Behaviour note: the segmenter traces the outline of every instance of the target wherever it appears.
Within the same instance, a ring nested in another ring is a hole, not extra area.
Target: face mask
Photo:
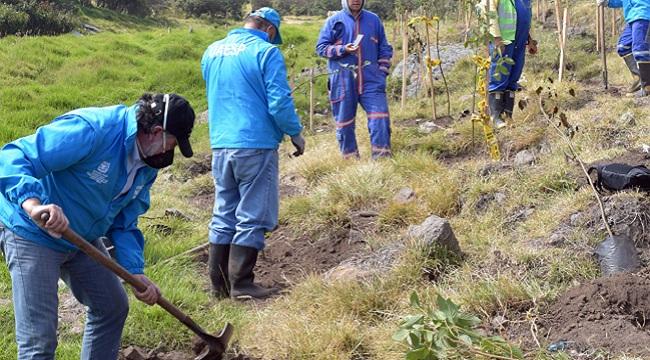
[[[174,156],[174,151],[173,149],[163,153],[147,157],[142,159],[144,163],[153,168],[157,169],[161,169],[169,166],[173,164]]]
[[[159,143],[154,144],[146,151],[144,151],[138,140],[138,145],[140,149],[142,161],[150,167],[157,169],[161,169],[172,165],[174,157],[174,149],[172,149],[163,153],[157,154],[158,149],[164,148],[161,146],[157,144]],[[156,155],[149,155],[154,154]]]

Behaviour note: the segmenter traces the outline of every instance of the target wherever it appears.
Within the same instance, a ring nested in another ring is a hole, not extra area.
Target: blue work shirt
[[[4,146],[0,152],[0,221],[10,230],[25,239],[60,252],[75,252],[77,248],[63,239],[55,239],[36,225],[20,205],[29,198],[37,198],[44,204],[55,204],[61,207],[69,219],[71,228],[89,242],[103,236],[108,236],[114,244],[116,260],[131,273],[142,274],[144,266],[144,238],[137,226],[138,217],[149,209],[150,202],[149,191],[157,175],[157,170],[146,166],[138,169],[131,186],[126,188],[128,176],[128,159],[135,150],[137,128],[135,107],[120,106],[79,109],[58,117],[51,123],[38,129],[35,134],[19,139]]]
[[[239,28],[231,31],[227,37],[210,45],[205,52],[201,62],[203,77],[206,81],[211,148],[225,148],[277,149],[284,135],[294,136],[301,133],[302,126],[298,117],[287,79],[287,72],[283,56],[278,48],[268,42],[268,34],[259,30]]]
[[[646,0],[609,0],[608,6],[612,8],[624,8],[624,16],[626,23],[631,23],[638,20],[650,20],[650,1]]]
[[[331,101],[339,97],[345,97],[352,89],[345,89],[341,77],[355,77],[358,94],[365,92],[385,92],[386,80],[391,64],[393,53],[393,49],[387,40],[383,24],[377,15],[367,10],[362,10],[356,18],[347,10],[342,10],[329,17],[321,30],[316,47],[316,53],[320,56],[328,59],[328,65],[330,76]],[[363,35],[358,51],[350,54],[345,51],[345,45],[353,43],[358,35]]]

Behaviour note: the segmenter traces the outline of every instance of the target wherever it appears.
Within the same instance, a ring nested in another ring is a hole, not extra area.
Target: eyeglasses
[[[169,102],[170,96],[169,94],[165,94],[163,99],[163,103],[165,103],[164,117],[163,122],[163,148],[166,152],[167,147],[166,146],[166,134],[167,134],[166,130],[168,115]]]

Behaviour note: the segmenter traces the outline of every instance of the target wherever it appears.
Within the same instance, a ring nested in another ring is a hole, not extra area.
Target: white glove
[[[596,4],[599,6],[607,6],[608,4],[608,0],[596,0]]]

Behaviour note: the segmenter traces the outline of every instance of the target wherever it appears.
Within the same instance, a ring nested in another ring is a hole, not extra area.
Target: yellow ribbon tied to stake
[[[487,85],[486,76],[491,64],[489,59],[477,55],[473,55],[472,60],[478,67],[478,87],[481,100],[478,105],[480,112],[472,115],[472,121],[477,122],[482,124],[487,146],[492,160],[497,161],[501,159],[499,145],[491,125],[490,116],[486,113],[487,105],[486,101],[487,91]]]

